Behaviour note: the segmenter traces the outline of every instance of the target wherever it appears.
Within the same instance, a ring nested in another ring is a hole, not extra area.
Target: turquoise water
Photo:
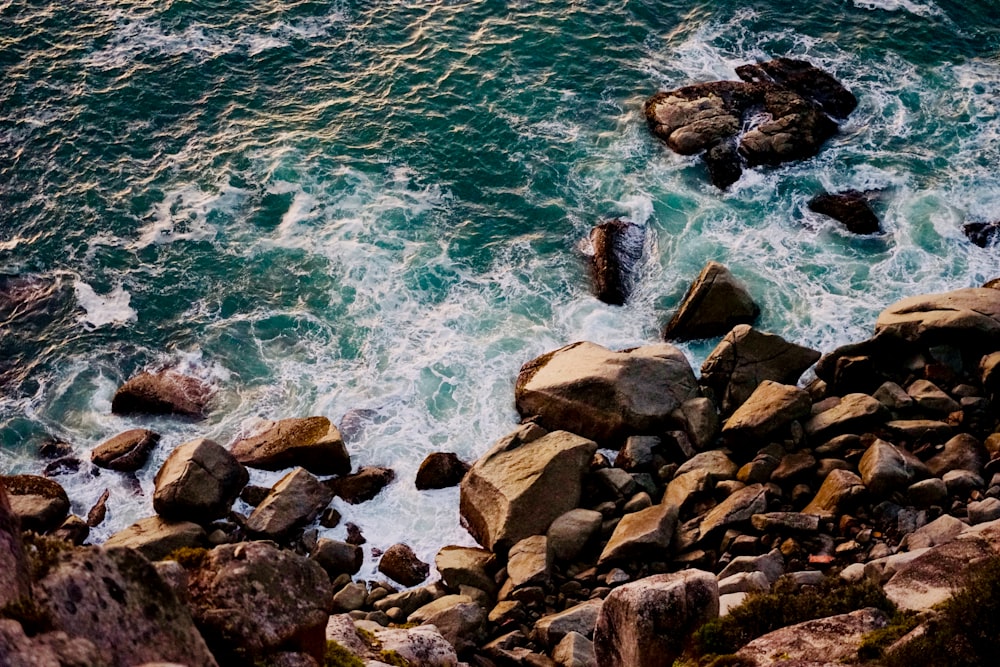
[[[93,533],[95,542],[151,512],[152,475],[172,447],[198,435],[227,443],[259,419],[363,411],[365,428],[349,445],[356,463],[393,465],[400,478],[374,501],[358,507],[338,506],[380,549],[406,539],[427,559],[444,543],[471,541],[458,525],[457,489],[417,493],[411,485],[419,462],[431,451],[454,451],[471,461],[516,423],[511,389],[520,364],[540,353],[581,338],[620,348],[653,341],[686,287],[707,259],[721,260],[749,284],[763,311],[760,327],[823,350],[868,334],[878,310],[904,295],[979,284],[1000,274],[997,250],[976,248],[962,236],[962,222],[1000,218],[1000,10],[993,1],[854,0],[797,2],[220,2],[0,2],[0,274],[21,276],[25,310],[5,312],[0,331],[0,470],[38,473],[37,445],[46,438],[66,439],[84,459],[92,447],[121,430],[145,425],[164,434],[160,449],[140,477],[144,497],[113,473],[60,476],[80,514],[110,487],[109,520]],[[735,65],[778,56],[805,58],[833,73],[859,97],[859,107],[817,158],[777,169],[747,172],[727,193],[712,188],[698,159],[674,155],[647,135],[641,103],[656,90],[734,76]],[[175,364],[219,387],[218,408],[203,422],[113,417],[108,409],[115,387],[139,369],[154,364]],[[592,224],[614,214],[648,226],[640,290],[625,308],[605,306],[589,295],[583,240]],[[880,189],[881,238],[854,238],[804,207],[813,193],[847,188]],[[712,347],[711,340],[683,348],[697,365]],[[271,483],[278,475],[254,472],[254,483]]]

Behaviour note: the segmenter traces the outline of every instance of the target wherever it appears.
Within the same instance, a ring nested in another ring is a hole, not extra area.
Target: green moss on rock
[[[364,667],[364,662],[341,645],[335,641],[331,640],[327,642],[326,651],[324,657],[324,667]]]

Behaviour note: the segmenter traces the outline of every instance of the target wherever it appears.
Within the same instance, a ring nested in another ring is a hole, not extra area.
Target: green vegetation
[[[902,611],[897,613],[886,627],[869,633],[864,637],[858,651],[859,658],[863,661],[873,660],[881,658],[884,650],[916,627],[919,621],[915,613]]]
[[[396,651],[384,649],[379,652],[379,660],[382,662],[395,667],[410,667],[410,662]]]
[[[337,642],[329,639],[324,658],[324,663],[323,667],[364,667],[364,662]]]
[[[23,597],[9,603],[0,610],[0,618],[18,621],[21,625],[25,634],[31,636],[52,630],[52,622],[45,610],[29,597]]]
[[[166,556],[163,560],[172,560],[177,562],[187,570],[200,569],[208,557],[209,551],[204,548],[199,548],[183,547],[175,550]]]
[[[55,537],[40,535],[33,532],[24,532],[23,537],[24,549],[29,570],[30,577],[33,582],[45,577],[63,555],[70,552],[75,548],[73,544],[65,540]]]

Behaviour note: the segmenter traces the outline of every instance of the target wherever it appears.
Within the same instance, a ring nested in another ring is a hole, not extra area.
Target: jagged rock
[[[645,227],[620,219],[615,219],[601,223],[594,227],[588,236],[594,253],[591,259],[591,269],[595,296],[603,302],[613,305],[623,305],[634,289],[636,264],[641,260],[645,234]]]
[[[757,638],[747,644],[736,653],[738,657],[750,661],[756,667],[778,667],[795,665],[817,667],[857,661],[859,648],[866,635],[889,625],[889,619],[884,612],[876,608],[870,607],[845,614],[808,621],[783,628]]]
[[[635,480],[631,474],[619,468],[603,468],[592,472],[589,478],[590,483],[605,492],[605,497],[611,497],[615,499],[622,499],[630,496],[636,491],[637,487]]]
[[[551,648],[561,642],[567,634],[576,633],[587,638],[592,638],[603,601],[598,599],[584,602],[568,608],[564,611],[542,617],[535,623],[534,630],[535,639],[545,647]]]
[[[194,667],[215,666],[216,662],[195,626],[189,612],[144,557],[132,550],[107,548],[100,549],[77,549],[63,553],[49,571],[34,586],[36,602],[44,609],[51,622],[51,629],[86,639],[95,646],[100,656],[99,664],[124,667],[150,662],[174,662]]]
[[[878,233],[880,229],[879,219],[872,210],[865,194],[854,189],[833,194],[825,193],[813,197],[808,203],[809,209],[817,213],[831,217],[842,223],[852,233],[862,235]]]
[[[562,639],[552,652],[553,660],[561,667],[598,667],[593,642],[577,632],[570,632]]]
[[[357,473],[324,481],[336,497],[341,498],[350,504],[359,504],[372,499],[380,493],[382,489],[395,479],[395,472],[390,468],[370,466],[366,466],[359,469]]]
[[[13,475],[0,478],[0,482],[6,489],[11,510],[18,518],[22,529],[43,533],[56,527],[66,518],[70,508],[69,499],[64,489],[57,483],[44,477],[32,475]]]
[[[646,561],[658,559],[666,555],[671,543],[678,519],[679,512],[677,506],[670,504],[660,504],[624,516],[618,524],[598,560],[598,567],[613,563],[634,560]]]
[[[101,444],[92,451],[91,459],[94,464],[100,467],[123,472],[135,472],[144,466],[150,453],[159,441],[161,437],[154,432],[146,429],[132,429],[119,434]]]
[[[71,514],[63,522],[60,526],[51,532],[51,536],[61,539],[78,546],[83,544],[89,536],[90,532],[90,527],[82,518]]]
[[[967,223],[963,225],[963,231],[969,240],[976,245],[983,248],[994,245],[1000,240],[1000,222],[977,222]]]
[[[952,470],[965,470],[979,475],[989,459],[989,455],[982,443],[974,437],[966,433],[961,433],[948,440],[940,452],[927,461],[927,467],[932,474],[939,477]]]
[[[331,502],[333,495],[327,487],[303,468],[297,468],[284,476],[273,486],[269,495],[254,511],[247,520],[246,525],[248,531],[266,538],[278,540],[285,538],[293,530],[310,522]]]
[[[785,572],[785,562],[781,552],[775,549],[766,554],[759,556],[736,556],[718,575],[719,580],[727,578],[739,573],[758,572],[763,573],[770,585],[777,581]]]
[[[813,442],[822,442],[834,436],[846,433],[862,433],[887,415],[883,405],[874,398],[865,394],[854,393],[845,395],[836,406],[815,415],[804,424],[805,431]]]
[[[768,380],[763,380],[750,396],[730,417],[723,426],[722,435],[727,441],[736,444],[745,443],[752,446],[753,442],[764,438],[793,421],[808,416],[813,401],[807,392],[794,386],[782,384]]]
[[[581,342],[569,345],[535,359],[522,366],[516,384],[516,402],[519,413],[525,417],[537,416],[540,424],[550,429],[563,429],[603,443],[621,443],[628,435],[660,433],[675,424],[671,414],[686,400],[699,396],[697,382],[684,354],[677,348],[666,343],[641,347],[623,352],[615,352],[593,343]]]
[[[723,139],[709,146],[702,156],[708,171],[710,179],[715,186],[723,190],[739,180],[742,175],[742,159],[739,153],[737,143],[732,139]]]
[[[292,418],[275,421],[263,421],[248,435],[233,442],[230,446],[230,451],[239,462],[251,468],[267,470],[280,470],[291,467],[301,467],[316,475],[345,475],[351,471],[351,461],[339,431],[326,417],[314,416],[303,418]]]
[[[158,516],[153,516],[142,520],[112,535],[105,543],[104,547],[125,547],[134,549],[151,561],[159,560],[180,548],[192,548],[204,546],[207,540],[206,532],[199,524],[184,521],[176,522],[168,521]]]
[[[436,626],[443,637],[460,653],[476,644],[486,617],[485,612],[469,596],[457,595],[447,595],[420,608],[410,615],[409,622]]]
[[[646,119],[652,133],[664,141],[675,152],[686,155],[695,154],[735,135],[741,130],[743,113],[752,105],[762,101],[763,91],[762,87],[742,82],[720,81],[686,86],[673,91],[657,93],[646,102],[644,110]]]
[[[819,516],[793,512],[767,512],[751,516],[751,524],[758,530],[764,532],[772,531],[783,532],[816,533],[819,529]]]
[[[929,475],[927,468],[917,457],[907,451],[880,439],[876,439],[866,450],[859,463],[858,468],[864,485],[875,497],[886,497],[895,491],[900,490],[910,485],[915,480]]]
[[[692,631],[718,616],[719,608],[718,586],[715,576],[708,572],[692,569],[669,574],[656,575],[625,584],[611,591],[602,605],[595,632],[594,643],[597,662],[602,667],[670,667],[680,654],[684,640]]]
[[[934,384],[926,380],[918,379],[909,385],[906,391],[920,409],[930,412],[948,414],[962,409],[959,403],[949,396]]]
[[[700,524],[699,532],[701,540],[723,528],[727,528],[742,523],[749,522],[753,515],[764,512],[767,507],[767,491],[765,486],[761,484],[755,484],[739,490],[733,493],[705,515]]]
[[[596,443],[564,431],[548,432],[529,424],[502,438],[472,467],[461,484],[460,511],[473,537],[482,545],[498,553],[504,553],[515,543],[525,537],[543,534],[557,517],[576,507],[580,499],[582,479],[596,450]]]
[[[363,560],[363,551],[359,546],[325,538],[319,540],[310,555],[328,574],[332,580],[341,574],[355,574],[360,570]]]
[[[903,610],[920,611],[927,610],[951,597],[953,593],[965,586],[969,580],[970,564],[995,555],[988,542],[982,538],[971,536],[948,542],[930,549],[900,568],[883,587],[887,597],[898,607]]]
[[[668,340],[686,340],[712,337],[725,334],[738,324],[752,324],[759,315],[760,309],[749,294],[745,285],[734,277],[728,268],[716,261],[709,261],[689,288],[676,312],[664,329],[664,338]]]
[[[713,477],[707,470],[693,470],[676,476],[668,483],[661,503],[676,506],[680,513],[686,513],[698,498],[704,495],[713,488]]]
[[[118,389],[112,401],[111,409],[114,414],[176,414],[198,419],[204,417],[206,409],[213,393],[212,387],[200,380],[171,370],[153,373],[143,372],[130,379]]]
[[[87,525],[92,528],[100,525],[106,517],[107,510],[106,503],[110,496],[110,489],[105,489],[99,498],[87,513]]]
[[[946,344],[959,345],[965,352],[984,347],[990,353],[1000,333],[1000,290],[985,288],[967,288],[939,294],[922,295],[906,298],[892,305],[880,314],[875,325],[876,333],[884,331],[892,337],[927,347]]]
[[[497,568],[496,557],[491,551],[479,548],[456,546],[444,546],[435,557],[435,566],[447,586],[452,589],[457,589],[463,585],[475,587],[488,592],[492,592],[496,586],[493,576]]]
[[[985,488],[985,482],[981,476],[975,473],[965,470],[952,470],[945,473],[942,477],[950,496],[966,497],[974,491],[978,491]]]
[[[654,467],[656,452],[662,451],[663,444],[661,438],[654,436],[631,436],[626,439],[617,456],[614,463],[616,467],[631,473],[651,471]]]
[[[78,637],[70,637],[66,632],[49,632],[27,637],[20,623],[13,620],[0,619],[0,654],[6,667],[92,667],[103,664],[101,656],[92,642]]]
[[[692,444],[697,451],[704,451],[710,448],[719,433],[720,423],[718,410],[712,400],[706,397],[697,397],[683,402],[681,406],[674,414],[675,418],[683,422],[685,431],[690,438]]]
[[[801,512],[805,514],[814,514],[824,518],[836,517],[851,509],[866,492],[862,479],[851,471],[839,469],[829,473],[816,495],[808,505]]]
[[[675,472],[675,478],[693,471],[704,470],[716,481],[734,479],[739,468],[722,450],[711,450],[696,455],[681,465]]]
[[[889,410],[896,412],[908,410],[913,406],[913,399],[904,389],[894,382],[888,381],[880,386],[872,395]]]
[[[20,521],[11,506],[5,488],[4,483],[0,480],[0,609],[28,595],[30,591],[30,582],[21,534]]]
[[[409,546],[400,542],[386,549],[379,563],[378,570],[393,580],[405,586],[415,586],[423,582],[429,574],[430,566],[420,560]]]
[[[837,125],[813,102],[792,91],[779,89],[767,91],[764,96],[764,109],[772,118],[743,133],[738,150],[750,167],[761,165],[775,166],[783,162],[802,159],[815,156],[824,142],[836,133]]]
[[[449,488],[458,485],[470,467],[470,465],[460,460],[456,453],[447,453],[435,452],[426,457],[419,467],[416,477],[415,485],[418,490]]]
[[[795,384],[802,373],[820,357],[819,352],[787,342],[779,336],[760,332],[747,325],[738,325],[729,332],[707,358],[702,366],[702,383],[713,391],[721,406],[723,414],[730,414],[747,400],[761,382],[768,380],[784,384]]]
[[[168,457],[154,479],[155,488],[153,503],[155,511],[166,519],[189,520],[203,523],[225,516],[249,478],[248,472],[231,454],[218,444],[208,439],[198,439],[179,446]]]
[[[857,98],[831,75],[805,61],[782,57],[761,63],[744,65],[736,68],[736,72],[741,80],[751,83],[772,83],[792,90],[818,104],[826,113],[839,118],[846,118],[857,106]]]
[[[603,518],[600,512],[581,508],[577,508],[565,513],[554,520],[548,529],[547,534],[549,549],[553,557],[559,560],[568,561],[576,558],[599,530],[601,526]]]
[[[513,589],[531,585],[544,585],[548,583],[551,572],[551,557],[548,549],[547,538],[543,535],[535,535],[524,538],[513,545],[509,551],[507,569],[509,585]]]

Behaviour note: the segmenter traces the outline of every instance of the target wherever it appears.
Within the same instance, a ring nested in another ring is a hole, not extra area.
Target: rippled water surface
[[[349,445],[356,464],[392,465],[399,479],[375,500],[360,506],[336,505],[379,549],[406,540],[427,560],[444,544],[472,542],[458,524],[457,489],[417,493],[412,478],[425,454],[444,449],[471,461],[516,423],[512,392],[517,368],[535,355],[580,338],[619,348],[653,341],[692,278],[709,258],[722,261],[747,283],[764,310],[760,327],[823,350],[865,336],[881,308],[906,295],[979,284],[1000,274],[999,250],[975,248],[961,232],[963,222],[1000,218],[1000,11],[993,1],[849,0],[731,2],[632,1],[432,2],[105,2],[0,0],[0,272],[0,470],[38,473],[37,446],[47,438],[65,439],[85,460],[95,445],[126,428],[150,427],[164,438],[140,478],[143,496],[115,473],[62,475],[78,514],[110,487],[109,515],[94,542],[151,512],[152,476],[171,448],[192,437],[208,436],[224,444],[260,419],[323,414],[337,422],[352,410],[363,428]],[[695,82],[733,78],[736,65],[779,56],[803,57],[832,72],[857,95],[861,104],[817,158],[777,169],[751,171],[724,194],[711,186],[699,160],[673,154],[648,135],[640,108],[650,93]],[[212,381],[220,389],[217,407],[204,422],[112,417],[109,403],[117,385],[144,366],[171,364]],[[648,226],[640,290],[624,309],[601,304],[589,294],[582,241],[593,223],[618,215]],[[822,189],[877,189],[884,236],[855,238],[804,208],[806,200]],[[684,348],[698,365],[714,344],[710,340]],[[253,472],[253,483],[270,484],[281,474]]]

